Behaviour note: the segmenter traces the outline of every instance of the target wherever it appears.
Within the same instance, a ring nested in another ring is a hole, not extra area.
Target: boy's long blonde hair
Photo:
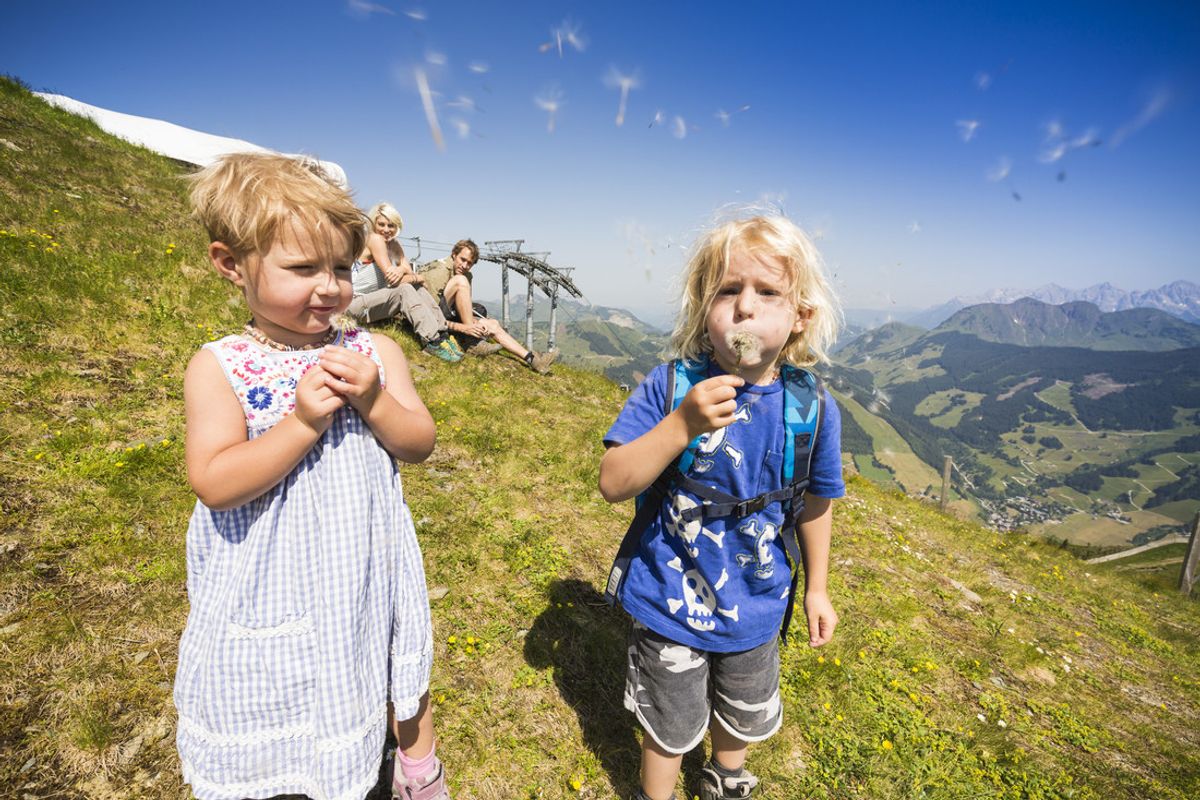
[[[791,337],[780,354],[780,360],[799,366],[810,366],[819,362],[829,362],[829,353],[842,322],[841,306],[825,274],[820,255],[810,240],[794,223],[780,215],[762,215],[726,222],[709,231],[697,241],[685,272],[680,315],[671,338],[671,345],[677,357],[696,358],[713,352],[705,326],[705,319],[719,289],[733,252],[779,259],[790,280],[788,296],[806,319],[802,332]]]
[[[367,234],[367,221],[348,193],[329,176],[315,160],[273,154],[239,153],[224,155],[212,165],[190,176],[193,215],[206,229],[212,242],[223,242],[238,260],[264,255],[290,229],[306,230],[315,239],[321,234],[330,248],[338,233],[344,234],[351,246],[350,259],[361,251]]]

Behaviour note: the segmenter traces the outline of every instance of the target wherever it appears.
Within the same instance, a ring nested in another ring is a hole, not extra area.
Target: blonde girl
[[[361,800],[377,781],[389,711],[394,710],[398,754],[394,789],[401,797],[446,798],[444,774],[436,757],[428,695],[432,632],[421,557],[393,458],[412,464],[426,459],[435,444],[434,422],[416,393],[403,352],[391,339],[333,325],[351,299],[350,266],[363,245],[364,219],[347,194],[310,163],[281,156],[246,154],[228,156],[193,177],[194,212],[210,233],[208,256],[218,274],[239,288],[251,316],[243,331],[206,345],[191,359],[185,378],[187,476],[198,498],[187,535],[189,615],[180,645],[174,695],[179,717],[177,741],[184,777],[201,800],[301,795],[320,800]]]

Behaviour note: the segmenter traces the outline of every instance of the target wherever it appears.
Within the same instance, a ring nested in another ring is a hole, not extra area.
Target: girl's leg
[[[393,731],[399,748],[408,758],[417,760],[426,756],[432,751],[434,744],[434,733],[431,708],[428,692],[421,698],[417,714],[407,721],[393,720]]]
[[[714,717],[710,725],[710,732],[712,747],[712,759],[723,768],[731,772],[738,772],[743,766],[747,758],[748,743],[730,734],[723,724]]]
[[[642,747],[641,784],[643,793],[653,800],[667,800],[672,797],[677,783],[682,761],[682,754],[672,754],[663,749],[648,733],[643,733]]]

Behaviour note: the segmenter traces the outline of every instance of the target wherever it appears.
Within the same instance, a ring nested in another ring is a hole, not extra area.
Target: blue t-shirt
[[[738,652],[764,644],[780,629],[790,589],[790,573],[780,530],[785,516],[780,502],[744,518],[706,518],[685,523],[678,512],[698,504],[696,496],[677,489],[664,498],[660,512],[649,525],[630,564],[619,598],[624,608],[638,621],[662,636],[704,651]],[[744,500],[781,487],[785,432],[783,422],[784,394],[782,380],[766,386],[745,385],[737,389],[735,422],[702,438],[688,476]],[[662,421],[670,364],[657,366],[637,388],[604,438],[605,444],[622,445],[638,439]],[[823,416],[813,448],[808,493],[834,499],[844,495],[840,447],[840,411],[826,390]],[[708,375],[722,374],[714,363]]]

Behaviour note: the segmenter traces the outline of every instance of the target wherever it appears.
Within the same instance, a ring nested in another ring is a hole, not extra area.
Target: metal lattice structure
[[[563,291],[575,298],[583,298],[582,294],[569,277],[574,268],[557,268],[547,264],[548,252],[520,252],[525,240],[497,240],[485,242],[479,258],[499,265],[501,269],[502,299],[501,324],[507,330],[510,325],[509,270],[514,271],[527,279],[527,287],[525,309],[525,348],[533,350],[533,332],[534,288],[538,289],[550,300],[550,320],[548,350],[555,349],[557,317],[558,292]]]

